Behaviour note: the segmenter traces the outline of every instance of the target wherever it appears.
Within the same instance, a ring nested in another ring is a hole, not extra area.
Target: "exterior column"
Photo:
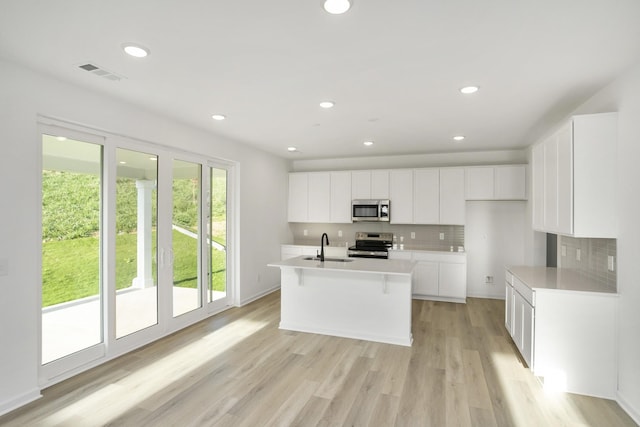
[[[136,180],[137,196],[137,277],[132,281],[132,286],[136,288],[144,288],[153,287],[154,283],[152,271],[152,194],[156,185],[155,181],[145,180]]]

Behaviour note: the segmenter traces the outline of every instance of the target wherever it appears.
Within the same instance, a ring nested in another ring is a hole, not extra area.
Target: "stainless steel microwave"
[[[371,221],[376,222],[390,222],[390,200],[352,200],[352,221],[355,222]]]

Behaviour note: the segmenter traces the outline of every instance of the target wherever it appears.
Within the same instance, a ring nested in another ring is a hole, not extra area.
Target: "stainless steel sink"
[[[335,258],[325,257],[325,261],[338,262],[352,262],[353,260],[354,259],[344,258]],[[314,257],[306,257],[302,259],[304,260],[317,261],[320,261],[320,257],[316,256]]]

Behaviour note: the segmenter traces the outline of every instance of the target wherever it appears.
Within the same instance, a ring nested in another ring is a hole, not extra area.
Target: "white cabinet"
[[[486,166],[470,167],[466,168],[466,175],[465,194],[466,200],[526,200],[526,165],[500,165],[498,166]]]
[[[462,253],[433,252],[425,251],[390,251],[389,259],[410,259],[416,262],[412,286],[414,298],[454,302],[466,302],[466,254]]]
[[[420,295],[439,295],[439,265],[437,262],[423,261],[419,261],[414,269],[413,290],[413,294]]]
[[[616,396],[617,381],[616,356],[617,294],[608,292],[593,292],[593,285],[588,283],[585,291],[574,290],[589,280],[581,276],[542,267],[513,267],[521,272],[526,279],[522,280],[507,268],[506,274],[505,325],[523,358],[535,375],[564,385],[564,391],[612,399]],[[508,283],[513,275],[513,284]]]
[[[390,222],[396,224],[409,224],[413,223],[414,219],[413,211],[414,207],[414,196],[413,191],[414,185],[413,170],[409,169],[401,169],[397,170],[392,170],[389,177],[390,181]]]
[[[464,168],[441,168],[439,171],[439,223],[450,225],[464,225],[466,216],[465,201],[465,172]]]
[[[440,297],[444,297],[456,299],[466,299],[466,263],[461,263],[441,262],[439,265],[439,285],[438,294]]]
[[[365,171],[352,171],[351,176],[352,182],[351,191],[353,199],[389,199],[390,195],[389,170],[367,170]]]
[[[494,197],[494,169],[491,165],[484,167],[470,167],[466,168],[466,200],[492,200]]]
[[[351,223],[351,172],[296,172],[289,175],[288,222],[335,223]]]
[[[322,223],[331,222],[331,176],[329,172],[316,172],[308,174],[308,210],[307,221],[309,222]]]
[[[617,133],[617,113],[597,114],[575,116],[555,133],[545,140],[532,148],[533,198],[533,226],[535,230],[579,237],[604,238],[617,238],[617,206],[615,196],[616,181]]]
[[[439,169],[435,168],[417,169],[413,171],[413,224],[438,224],[440,220],[440,180]]]
[[[308,173],[289,173],[289,180],[288,205],[288,222],[306,222],[308,219]]]
[[[343,172],[331,172],[330,209],[330,222],[335,223],[352,223],[351,208],[352,197],[351,194],[351,173],[347,171]]]
[[[532,148],[532,201],[533,209],[532,214],[533,228],[536,230],[544,230],[544,144],[538,144]]]

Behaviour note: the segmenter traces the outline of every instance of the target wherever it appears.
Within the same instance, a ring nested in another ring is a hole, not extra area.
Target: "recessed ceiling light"
[[[365,141],[362,143],[366,146],[371,146],[375,143],[372,141]]]
[[[465,136],[461,135],[458,135],[453,137],[453,139],[456,141],[461,141],[465,139]]]
[[[327,109],[331,108],[336,104],[332,101],[323,101],[319,103],[320,107]]]
[[[149,160],[153,161],[157,161],[157,157],[149,157]]]
[[[149,49],[140,45],[131,43],[127,43],[122,46],[124,51],[129,55],[138,58],[143,58],[149,55],[150,52]]]
[[[120,161],[119,163],[124,165],[125,164],[128,162],[124,161]]]
[[[63,136],[59,136],[55,138],[59,141],[63,141],[67,140],[67,138]]]
[[[216,114],[212,115],[212,117],[214,120],[221,121],[226,119],[226,116],[221,114]]]
[[[297,151],[297,148],[293,146],[291,146],[286,149],[290,152],[294,152]]]
[[[460,89],[460,92],[464,94],[471,94],[476,92],[480,89],[479,88],[478,86],[467,86]]]
[[[348,11],[351,6],[351,2],[348,0],[324,0],[323,6],[326,11],[331,14],[342,14]]]

